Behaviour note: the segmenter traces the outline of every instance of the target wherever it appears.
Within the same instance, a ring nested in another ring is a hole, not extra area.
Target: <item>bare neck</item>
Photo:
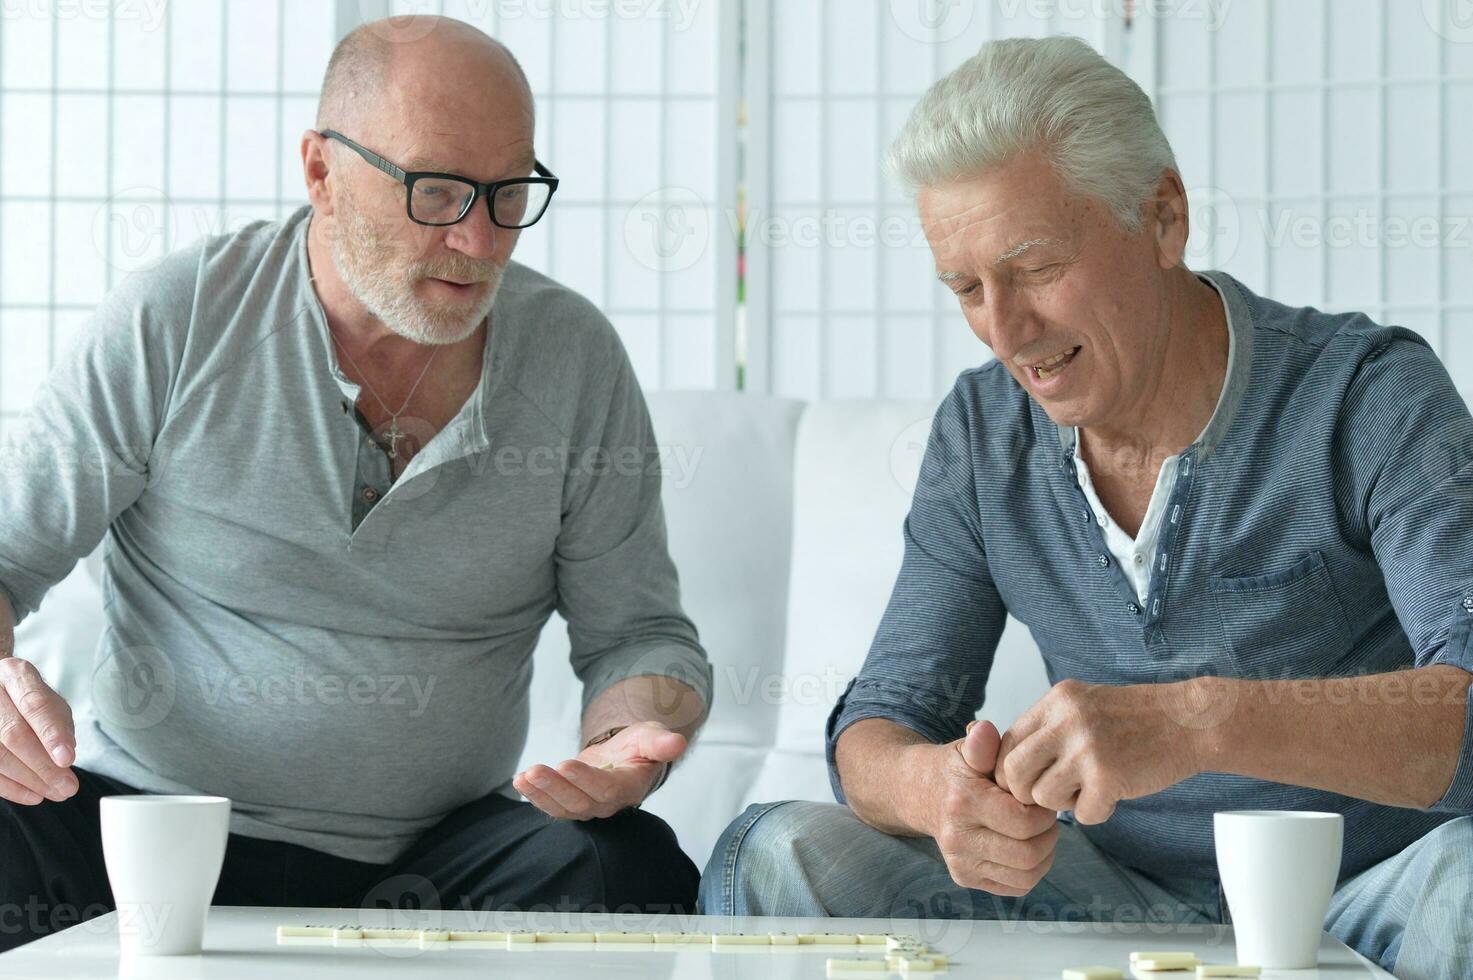
[[[1087,433],[1090,459],[1133,459],[1155,471],[1166,457],[1181,452],[1198,437],[1212,417],[1225,380],[1229,342],[1226,315],[1217,291],[1184,267],[1174,272],[1167,294],[1164,341],[1151,372],[1151,381],[1123,418],[1078,431],[1081,450]]]

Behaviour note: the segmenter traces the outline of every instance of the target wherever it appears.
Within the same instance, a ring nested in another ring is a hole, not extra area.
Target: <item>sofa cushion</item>
[[[658,392],[647,395],[653,423],[664,462],[663,497],[672,556],[679,572],[683,607],[696,624],[713,666],[714,698],[708,721],[689,755],[648,807],[673,825],[684,848],[697,862],[703,862],[720,833],[749,797],[755,777],[774,741],[779,705],[761,693],[760,684],[781,675],[791,533],[792,461],[802,402],[734,393]],[[579,692],[569,667],[566,625],[556,616],[544,630],[535,654],[531,701],[532,724],[521,764],[556,763],[577,751]]]
[[[766,759],[753,794],[759,799],[793,798],[833,800],[824,757],[824,727],[833,703],[862,664],[887,603],[903,556],[902,530],[928,439],[934,407],[929,401],[822,401],[809,405],[800,427],[795,467],[794,532],[785,671],[792,694],[782,703],[775,749]],[[982,717],[993,719],[1002,730],[1048,689],[1041,657],[1026,628],[1010,617],[995,657]]]

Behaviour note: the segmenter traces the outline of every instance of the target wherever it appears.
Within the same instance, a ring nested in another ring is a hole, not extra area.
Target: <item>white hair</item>
[[[1079,38],[1062,36],[991,41],[926,92],[887,153],[885,171],[912,190],[984,173],[1030,151],[1041,150],[1070,189],[1106,203],[1124,229],[1137,232],[1142,225],[1141,207],[1152,195],[1164,170],[1177,170],[1176,160],[1155,116],[1150,100],[1136,83]]]

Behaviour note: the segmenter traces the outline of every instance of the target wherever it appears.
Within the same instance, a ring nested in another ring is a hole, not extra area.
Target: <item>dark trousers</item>
[[[296,845],[231,834],[213,904],[287,907],[460,909],[509,911],[694,912],[699,873],[663,820],[641,810],[627,811],[608,819],[582,822],[554,820],[526,803],[491,794],[454,810],[388,865],[357,862]],[[113,910],[100,839],[99,801],[102,796],[137,792],[113,780],[74,767],[81,788],[71,799],[27,807],[0,800],[0,952]]]

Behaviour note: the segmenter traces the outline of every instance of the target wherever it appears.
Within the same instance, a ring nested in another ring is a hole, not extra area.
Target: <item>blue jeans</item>
[[[879,918],[955,918],[1196,925],[1209,932],[1231,921],[1219,883],[1214,879],[1155,880],[1105,854],[1070,820],[1062,817],[1054,864],[1039,884],[1024,897],[1010,898],[955,885],[933,840],[890,836],[863,823],[845,806],[807,802],[785,802],[750,806],[721,836],[701,882],[700,910],[712,915],[765,915]],[[1473,975],[1473,817],[1460,817],[1438,827],[1399,854],[1339,883],[1325,918],[1325,930],[1402,980],[1466,980]]]

